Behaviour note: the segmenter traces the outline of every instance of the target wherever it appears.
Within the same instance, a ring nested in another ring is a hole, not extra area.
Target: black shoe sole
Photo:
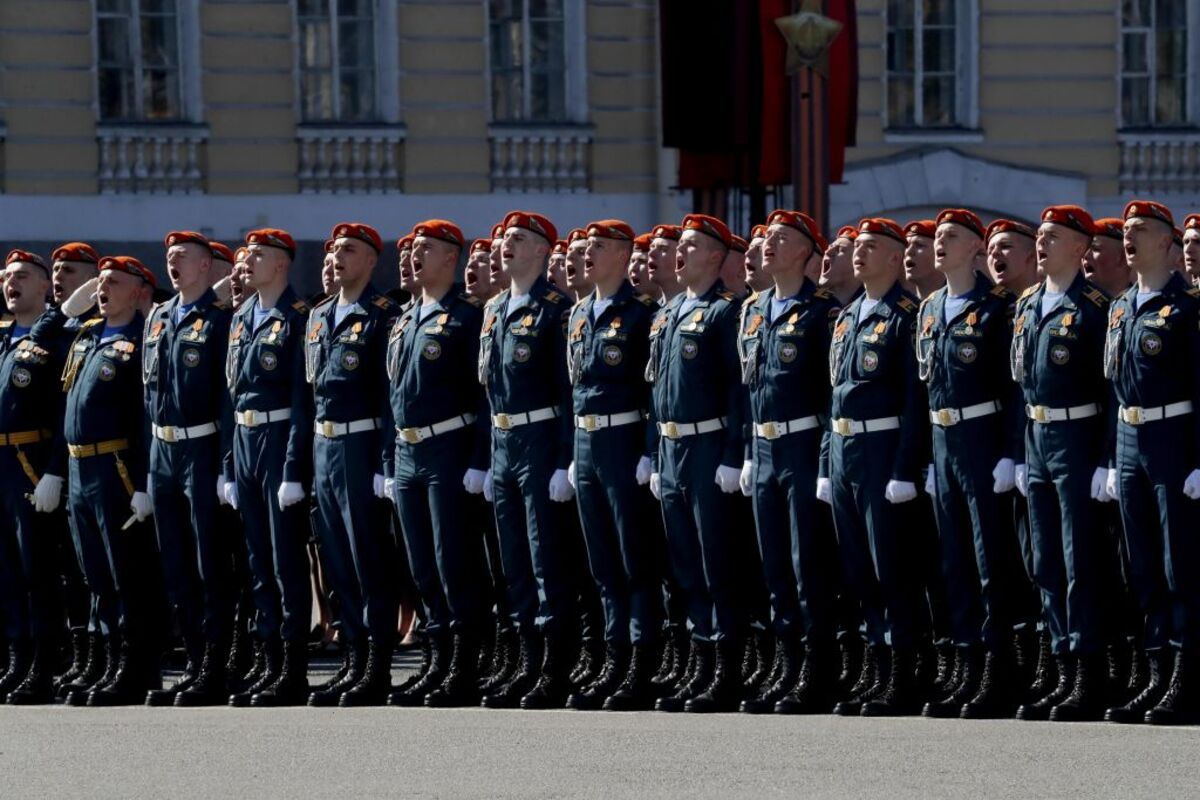
[[[962,705],[938,704],[926,704],[922,710],[921,715],[927,718],[948,719],[961,717]]]
[[[174,707],[182,708],[216,707],[228,705],[228,695],[215,695],[207,696],[192,694],[186,692],[182,692],[176,695],[174,702]]]
[[[1077,707],[1070,707],[1056,706],[1050,710],[1048,720],[1055,722],[1097,722],[1102,720],[1104,713],[1103,709],[1088,709]]]

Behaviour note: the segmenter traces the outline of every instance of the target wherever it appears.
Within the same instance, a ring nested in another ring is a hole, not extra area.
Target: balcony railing
[[[400,152],[406,131],[402,126],[379,127],[306,127],[298,130],[299,159],[298,180],[301,193],[395,193],[401,191]]]
[[[523,127],[493,126],[488,130],[491,146],[491,180],[493,190],[511,192],[587,192],[590,185],[590,146],[592,139],[591,127],[572,126]]]
[[[1200,193],[1200,131],[1181,130],[1177,131],[1132,131],[1119,133],[1120,157],[1119,188],[1121,193],[1153,194]]]
[[[198,194],[204,191],[204,147],[209,135],[207,127],[199,125],[141,125],[101,125],[97,132],[99,148],[99,191],[105,194]]]

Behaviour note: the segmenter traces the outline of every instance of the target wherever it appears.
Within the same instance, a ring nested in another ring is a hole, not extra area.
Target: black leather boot
[[[960,716],[963,706],[976,695],[980,684],[983,658],[982,651],[977,645],[965,648],[958,648],[957,680],[953,683],[953,690],[943,699],[927,702],[922,712],[923,716],[934,718],[951,718]]]
[[[936,656],[936,672],[929,689],[930,697],[936,697],[943,696],[948,693],[947,688],[953,676],[955,663],[955,648],[948,642],[943,642],[935,646]]]
[[[1181,650],[1176,652],[1173,670],[1169,686],[1158,704],[1146,712],[1145,722],[1156,725],[1193,725],[1200,722],[1200,703],[1197,696],[1196,664],[1193,653],[1186,653]]]
[[[588,638],[581,641],[578,657],[570,672],[569,679],[572,686],[582,690],[595,681],[603,667],[605,656],[605,642],[598,638]]]
[[[70,633],[70,637],[72,652],[71,662],[65,672],[54,677],[53,684],[55,690],[64,685],[71,683],[82,674],[89,656],[91,638],[85,629],[73,629]]]
[[[519,641],[519,651],[514,671],[509,681],[482,697],[481,705],[490,708],[517,708],[522,698],[531,690],[538,680],[543,659],[543,640],[540,632],[533,630],[520,632]]]
[[[685,701],[684,710],[689,713],[724,713],[737,711],[742,698],[743,684],[740,667],[741,657],[744,651],[744,645],[739,638],[730,636],[722,639],[716,644],[716,661],[712,679],[702,692],[694,697]]]
[[[988,650],[978,692],[962,708],[960,716],[965,719],[1002,719],[1014,717],[1020,702],[1020,691],[1016,681],[1017,670],[1013,652],[1010,647],[1002,646],[996,650]]]
[[[1076,656],[1076,669],[1072,689],[1068,695],[1050,710],[1049,720],[1059,722],[1098,721],[1102,719],[1106,708],[1108,680],[1108,665],[1106,652]]]
[[[1128,643],[1130,665],[1128,682],[1115,693],[1113,705],[1121,705],[1133,699],[1143,691],[1148,683],[1150,671],[1148,653],[1135,643]]]
[[[1015,669],[1014,675],[1010,680],[1022,693],[1032,683],[1039,658],[1040,643],[1043,636],[1049,636],[1045,631],[1037,631],[1033,626],[1026,626],[1020,631],[1014,633],[1013,638],[1012,659]]]
[[[777,702],[774,708],[774,713],[791,715],[810,714],[827,714],[831,712],[835,703],[840,666],[839,652],[831,645],[808,646],[796,684],[786,696]]]
[[[167,689],[159,688],[148,691],[146,695],[145,704],[152,707],[164,707],[173,706],[177,694],[191,687],[195,682],[199,674],[204,655],[205,645],[202,639],[185,637],[185,648],[187,659],[183,672],[179,680],[171,687]]]
[[[36,644],[29,668],[20,684],[7,694],[7,703],[13,705],[39,705],[52,703],[54,699],[53,677],[52,673],[57,654],[57,647],[46,638]]]
[[[440,686],[446,678],[453,655],[453,643],[444,631],[438,631],[436,635],[426,635],[425,640],[429,647],[429,662],[423,665],[423,671],[419,672],[419,678],[414,682],[404,681],[406,688],[396,688],[388,697],[387,704],[396,707],[417,707],[423,705],[427,695]]]
[[[1056,689],[1059,684],[1059,662],[1062,657],[1055,657],[1051,651],[1049,635],[1043,631],[1038,640],[1038,652],[1037,663],[1027,691],[1024,696],[1024,705],[1030,705],[1035,704]],[[1017,717],[1025,720],[1025,717]]]
[[[123,644],[122,637],[114,631],[105,640],[106,653],[105,658],[105,669],[103,675],[88,688],[69,691],[64,700],[68,706],[81,707],[88,705],[88,700],[91,693],[101,690],[114,680],[119,669]]]
[[[1017,719],[1029,721],[1044,721],[1050,719],[1050,711],[1070,695],[1075,685],[1075,657],[1068,655],[1053,656],[1054,666],[1051,671],[1057,676],[1057,684],[1037,698],[1020,706],[1016,714]]]
[[[574,650],[570,637],[562,633],[554,633],[545,635],[545,654],[540,676],[535,686],[520,699],[520,708],[528,710],[563,709],[572,687],[569,677],[569,664],[568,657]]]
[[[453,652],[448,671],[442,683],[425,696],[424,703],[429,708],[442,708],[476,706],[480,703],[479,683],[477,669],[479,658],[479,648],[478,637],[469,630],[455,632],[453,639]]]
[[[699,695],[711,683],[716,659],[715,646],[711,641],[692,640],[691,651],[694,656],[694,662],[688,678],[671,696],[660,698],[656,703],[655,709],[666,712],[682,712],[687,701]]]
[[[307,675],[308,659],[308,643],[302,640],[284,642],[281,668],[276,681],[253,695],[250,700],[251,707],[272,707],[301,706],[307,702],[310,691]]]
[[[520,643],[516,628],[509,626],[500,631],[496,652],[486,678],[481,677],[481,697],[492,691],[498,690],[510,681],[516,670],[519,661]]]
[[[227,680],[233,693],[238,693],[260,679],[264,666],[264,656],[260,640],[244,630],[243,625],[235,625],[226,665]]]
[[[122,643],[119,665],[113,679],[107,684],[90,692],[86,704],[91,707],[107,707],[139,705],[143,703],[149,691],[161,688],[161,673],[157,662],[151,655],[148,650],[136,641],[126,637]]]
[[[248,679],[255,674],[259,675],[254,682],[245,685],[243,689],[230,695],[227,703],[233,707],[249,707],[253,696],[274,684],[278,679],[282,669],[283,649],[281,640],[277,637],[270,637],[260,642],[256,641],[256,667],[245,677]]]
[[[927,698],[923,696],[918,687],[916,672],[916,654],[914,650],[903,648],[893,648],[891,668],[888,683],[882,692],[862,704],[860,715],[867,717],[919,716]]]
[[[685,625],[669,626],[670,646],[673,652],[673,662],[669,671],[659,680],[657,676],[652,682],[660,695],[666,695],[673,694],[680,686],[692,662],[692,639]]]
[[[604,663],[597,678],[588,686],[574,692],[567,699],[567,707],[578,710],[597,710],[601,708],[608,697],[615,693],[625,678],[631,659],[630,649],[627,645],[610,643],[606,647]]]
[[[230,694],[226,669],[228,661],[228,654],[223,643],[211,641],[206,643],[204,655],[199,673],[192,685],[176,694],[174,702],[175,707],[196,707],[220,705],[227,705]]]
[[[393,688],[392,695],[406,692],[418,683],[428,673],[432,663],[433,641],[434,636],[428,635],[422,636],[419,644],[422,652],[422,658],[417,670],[408,676]]]
[[[333,681],[326,686],[318,687],[310,693],[307,704],[312,707],[330,707],[337,706],[342,694],[359,681],[365,672],[368,653],[368,646],[366,641],[357,641],[346,646],[346,662]]]
[[[663,628],[663,645],[661,659],[656,671],[650,680],[655,687],[664,682],[673,669],[679,655],[677,643],[677,630],[679,626],[669,625]]]
[[[343,693],[337,704],[342,708],[379,706],[386,705],[392,690],[392,661],[394,644],[389,640],[372,637],[368,646],[368,656],[363,676]]]
[[[85,663],[79,674],[69,682],[63,683],[56,687],[57,698],[64,700],[71,691],[81,691],[86,692],[100,680],[107,668],[107,647],[106,638],[97,633],[92,633],[87,638],[87,649]]]
[[[491,668],[499,642],[500,632],[498,624],[492,624],[486,627],[486,633],[479,638],[478,658],[474,673],[485,678],[490,676]]]
[[[756,696],[742,701],[739,708],[743,713],[756,714],[773,713],[777,703],[790,693],[798,681],[801,669],[801,657],[799,643],[795,636],[787,635],[775,640],[773,649],[778,658],[778,668],[775,673],[775,680],[769,683],[764,683]]]
[[[660,661],[657,657],[658,646],[654,643],[640,642],[633,646],[627,669],[623,681],[603,702],[602,708],[607,711],[645,711],[654,709],[656,690],[652,683],[652,672],[654,665]]]
[[[776,663],[776,653],[780,645],[778,637],[765,630],[756,630],[753,635],[755,660],[752,669],[743,681],[743,698],[755,698],[779,680],[779,674],[774,675],[775,680],[768,680]],[[793,660],[798,662],[799,650],[793,649]],[[795,663],[797,673],[800,665]],[[789,639],[792,634],[785,634]]]
[[[842,697],[849,697],[861,675],[865,648],[863,640],[857,635],[848,635],[839,640],[841,663],[840,671],[837,677],[837,686]]]
[[[859,716],[864,703],[881,694],[887,686],[890,677],[891,655],[890,649],[884,645],[869,644],[864,655],[862,674],[851,691],[851,695],[834,706],[833,713],[842,716]]]
[[[22,683],[30,668],[33,658],[33,644],[27,639],[10,640],[8,651],[9,655],[8,666],[4,674],[0,676],[0,698],[5,698]]]
[[[1147,673],[1145,683],[1141,691],[1129,701],[1121,706],[1109,708],[1104,717],[1107,721],[1127,724],[1144,722],[1148,711],[1157,706],[1165,694],[1172,674],[1171,651],[1165,648],[1147,652]]]
[[[1106,648],[1107,684],[1106,691],[1111,703],[1114,700],[1120,701],[1124,700],[1124,690],[1129,684],[1131,668],[1131,651],[1124,639],[1110,643]]]

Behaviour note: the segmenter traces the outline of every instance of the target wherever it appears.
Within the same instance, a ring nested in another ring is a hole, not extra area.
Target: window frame
[[[484,0],[485,28],[485,72],[487,108],[489,125],[533,128],[586,124],[588,113],[586,74],[586,0],[563,0],[563,65],[565,73],[563,119],[530,119],[532,73],[531,69],[530,0],[512,0],[521,4],[522,42],[521,93],[522,117],[518,119],[497,120],[495,108],[491,2]]]
[[[913,17],[913,31],[914,65],[912,76],[916,122],[911,125],[892,125],[889,92],[888,44],[890,27],[889,3],[884,0],[880,13],[882,21],[882,34],[879,45],[881,54],[881,121],[885,136],[903,139],[914,137],[925,139],[952,139],[961,136],[974,140],[978,138],[979,108],[978,97],[979,69],[979,0],[955,0],[955,59],[954,123],[947,125],[926,124],[921,120],[924,102],[922,87],[925,74],[923,62],[924,56],[922,43],[924,32],[922,0],[914,0]]]
[[[337,78],[341,67],[338,59],[337,0],[330,0],[329,12],[330,38],[330,69],[333,80],[332,98],[335,114],[327,119],[305,119],[304,75],[305,71],[301,43],[301,19],[299,0],[292,0],[291,4],[294,47],[295,114],[299,125],[307,127],[376,126],[382,123],[396,123],[400,121],[397,3],[384,0],[372,0],[374,42],[374,114],[359,120],[344,120],[340,113],[341,101]]]
[[[1127,74],[1124,69],[1126,31],[1145,31],[1149,37],[1150,45],[1147,49],[1147,77],[1150,85],[1148,102],[1151,116],[1155,116],[1157,75],[1156,65],[1158,57],[1154,25],[1138,28],[1129,28],[1124,24],[1123,1],[1119,0],[1116,4],[1115,12],[1117,48],[1115,87],[1116,99],[1114,111],[1118,131],[1162,131],[1195,129],[1200,126],[1200,37],[1192,33],[1200,33],[1200,0],[1183,0],[1186,4],[1185,56],[1187,61],[1183,75],[1187,83],[1184,94],[1184,120],[1178,123],[1160,123],[1152,121],[1145,123],[1129,123],[1123,117],[1123,83]],[[1156,5],[1152,2],[1150,7],[1152,15],[1157,16]]]

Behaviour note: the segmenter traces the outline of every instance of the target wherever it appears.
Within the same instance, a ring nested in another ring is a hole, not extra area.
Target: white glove
[[[139,522],[143,521],[151,516],[153,511],[152,504],[150,497],[146,492],[135,492],[132,496],[130,504],[130,508],[133,512]]]
[[[656,500],[661,500],[661,477],[660,473],[655,472],[650,475],[649,482],[650,491]]]
[[[569,480],[567,470],[559,469],[553,473],[549,483],[549,496],[552,501],[561,503],[570,501],[574,496],[574,491]]]
[[[1016,488],[1023,497],[1027,497],[1028,483],[1028,468],[1026,464],[1019,464],[1015,466],[1014,476],[1014,480]]]
[[[917,496],[917,490],[914,483],[901,481],[889,480],[885,487],[885,499],[889,502],[895,504],[904,503],[914,500]]]
[[[649,483],[653,472],[653,467],[650,458],[646,456],[642,456],[637,463],[636,472],[636,480],[639,485],[645,485]]]
[[[488,473],[482,470],[468,469],[465,474],[463,480],[464,489],[470,494],[477,495],[483,492],[484,481],[488,478]]]
[[[395,491],[394,493],[395,482],[393,478],[385,478],[384,483],[384,498],[395,504],[396,502]]]
[[[732,493],[739,491],[739,483],[741,470],[736,467],[731,467],[723,465],[719,465],[715,475],[714,481],[724,493]]]
[[[1092,499],[1098,502],[1109,502],[1109,498],[1106,490],[1106,486],[1108,470],[1103,467],[1097,467],[1094,471],[1091,482],[1090,492]]]
[[[928,465],[924,487],[924,491],[928,496],[933,497],[935,494],[936,489],[935,470],[934,464],[932,463]]]
[[[218,475],[216,479],[216,492],[218,499],[220,505],[229,505],[229,502],[226,491],[226,482],[223,475]]]
[[[1188,498],[1193,500],[1200,499],[1200,469],[1194,469],[1187,477],[1184,484],[1183,492]]]
[[[373,492],[376,498],[381,499],[386,499],[385,477],[381,474],[375,474],[373,477]]]
[[[492,503],[494,500],[494,490],[493,473],[491,469],[488,469],[485,474],[481,490],[484,498],[487,502]]]
[[[226,503],[236,511],[239,507],[236,483],[232,482],[223,482],[223,495]]]
[[[33,493],[34,510],[41,513],[50,513],[56,510],[60,504],[63,482],[61,477],[45,473],[38,482]]]
[[[1120,501],[1119,489],[1116,469],[1107,469],[1107,473],[1105,481],[1105,492],[1112,501]]]
[[[76,318],[85,313],[95,305],[98,285],[98,276],[89,279],[72,293],[60,306],[60,310],[68,317]]]
[[[747,497],[751,497],[753,492],[752,471],[752,461],[744,461],[742,467],[739,479],[739,487],[743,495]]]
[[[830,478],[818,477],[816,484],[816,496],[820,501],[832,505],[832,486]]]
[[[1001,494],[1012,490],[1015,486],[1015,463],[1012,459],[1006,458],[1002,458],[996,465],[992,474],[995,481],[993,491],[997,494]]]
[[[301,501],[305,498],[306,494],[301,484],[297,482],[282,482],[277,493],[277,498],[280,510],[283,510]]]
[[[577,490],[576,479],[576,473],[575,462],[572,460],[569,465],[567,472],[567,478],[572,490]]]

